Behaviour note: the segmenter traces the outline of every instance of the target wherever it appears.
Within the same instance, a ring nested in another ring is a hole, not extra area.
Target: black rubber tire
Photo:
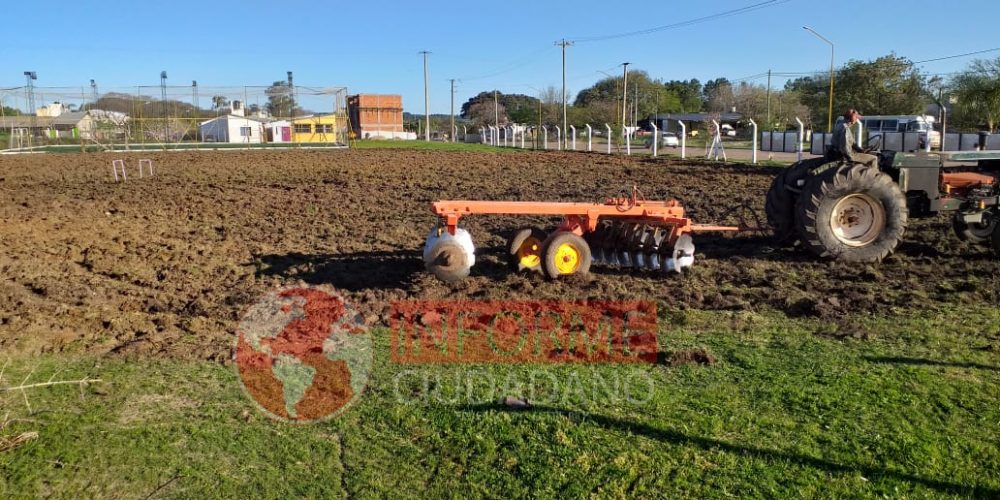
[[[454,283],[460,281],[469,275],[471,267],[468,262],[468,257],[464,249],[456,241],[439,241],[431,250],[425,263],[426,269],[442,281],[448,283]]]
[[[795,226],[795,205],[797,193],[788,188],[799,190],[797,182],[808,177],[812,171],[824,165],[824,160],[820,158],[800,161],[783,170],[775,177],[767,194],[765,202],[765,210],[768,224],[772,229],[775,240],[780,244],[786,244],[793,243],[798,236]]]
[[[983,217],[989,220],[983,224],[974,224],[970,225],[963,220],[960,213],[956,213],[953,219],[953,227],[957,237],[961,240],[973,243],[987,245],[991,244],[991,239],[997,227],[997,218],[992,211],[984,211]]]
[[[847,165],[836,168],[831,168],[811,178],[800,195],[796,207],[796,225],[801,239],[806,247],[819,256],[849,262],[879,262],[892,253],[900,243],[905,232],[908,220],[908,215],[905,197],[892,178],[876,169],[860,165]],[[840,199],[856,194],[863,194],[879,203],[884,212],[884,226],[871,242],[862,246],[851,246],[841,241],[835,236],[831,223],[834,207]]]
[[[543,255],[543,267],[546,275],[550,278],[555,279],[563,275],[558,269],[556,265],[556,254],[559,247],[564,244],[570,244],[575,247],[579,255],[579,264],[574,272],[569,274],[584,275],[588,274],[592,263],[592,255],[590,247],[584,239],[571,232],[566,231],[562,231],[552,235],[546,243],[545,249]]]
[[[539,228],[533,227],[527,227],[519,230],[508,240],[508,263],[512,271],[519,272],[526,270],[539,273],[543,272],[541,263],[542,253],[547,234]],[[529,267],[523,265],[518,255],[519,250],[528,238],[534,238],[538,243],[539,263],[537,266]]]
[[[991,237],[991,245],[995,255],[1000,258],[1000,225],[994,230],[994,231]]]

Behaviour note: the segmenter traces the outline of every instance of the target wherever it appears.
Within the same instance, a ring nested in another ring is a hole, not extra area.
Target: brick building
[[[348,105],[351,127],[355,137],[361,139],[373,138],[416,139],[415,134],[404,132],[403,125],[403,111],[401,95],[365,94],[348,95]]]

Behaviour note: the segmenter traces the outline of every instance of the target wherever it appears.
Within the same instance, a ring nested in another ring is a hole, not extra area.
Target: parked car
[[[736,133],[735,129],[729,124],[721,124],[721,131],[722,135],[729,137],[735,137]]]
[[[660,142],[661,147],[672,147],[674,148],[679,147],[679,138],[675,133],[671,132],[665,132],[658,134],[661,137]],[[652,144],[652,134],[646,139],[645,144],[647,148],[651,148]]]

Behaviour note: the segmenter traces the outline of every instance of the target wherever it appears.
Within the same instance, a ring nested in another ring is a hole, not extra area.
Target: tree
[[[676,90],[667,86],[661,81],[651,79],[646,71],[630,71],[628,77],[628,89],[627,104],[631,109],[634,105],[638,105],[638,119],[642,120],[657,113],[679,112],[686,109]],[[575,106],[588,109],[591,123],[621,123],[622,85],[624,81],[622,77],[608,77],[597,82],[592,86],[581,91],[573,102]]]
[[[2,112],[4,116],[16,116],[21,114],[21,111],[15,108],[4,106],[2,107]]]
[[[499,120],[499,125],[502,126],[508,124],[509,120],[507,113],[506,107],[498,103],[496,104],[492,101],[480,100],[473,103],[469,108],[465,117],[471,120],[475,126],[497,125],[497,120]]]
[[[993,133],[1000,119],[1000,58],[990,60],[977,60],[972,62],[967,69],[953,78],[950,85],[953,95],[957,98],[954,123],[969,128],[985,125],[986,129]]]
[[[212,109],[217,110],[222,109],[226,107],[230,104],[228,99],[224,96],[220,95],[216,95],[212,97]]]
[[[496,96],[501,108],[501,125],[506,121],[517,123],[533,123],[537,122],[538,105],[539,101],[537,98],[521,94],[504,94],[497,91]],[[494,91],[483,91],[462,104],[460,117],[474,120],[477,125],[494,124]],[[489,119],[485,121],[480,121],[476,117]]]
[[[697,112],[702,109],[704,102],[702,99],[702,86],[698,79],[692,79],[687,81],[677,80],[672,80],[664,83],[664,88],[673,93],[678,97],[680,106],[679,112],[685,113],[692,112]]]
[[[716,79],[707,81],[702,88],[702,98],[705,103],[708,103],[711,99],[713,95],[718,95],[720,92],[725,93],[727,88],[731,89],[732,85],[728,79],[724,77],[721,77]]]
[[[846,108],[855,108],[863,114],[879,115],[912,114],[922,113],[926,100],[925,78],[908,58],[890,54],[871,61],[851,60],[835,72],[834,118]],[[784,88],[798,93],[802,104],[808,106],[816,123],[827,123],[829,100],[829,76],[824,73],[789,81]]]
[[[298,105],[295,99],[293,89],[286,81],[275,81],[272,85],[265,90],[268,100],[265,107],[269,114],[276,117],[291,117],[302,113],[302,109]]]
[[[736,100],[733,88],[730,82],[724,78],[718,78],[718,79],[707,82],[704,87],[705,109],[710,112],[717,113],[727,113],[732,111],[735,106]]]

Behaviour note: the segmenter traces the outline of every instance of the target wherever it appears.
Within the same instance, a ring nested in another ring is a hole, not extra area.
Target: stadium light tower
[[[34,85],[33,81],[37,80],[37,73],[34,71],[25,71],[24,74],[26,78],[26,87],[28,111],[31,118],[31,133],[29,133],[29,145],[33,145],[31,143],[33,135],[37,129],[37,112],[35,108]]]
[[[827,132],[832,133],[833,98],[834,94],[834,58],[835,50],[833,42],[824,37],[809,26],[804,26],[802,27],[826,43],[830,45],[831,51],[831,55],[829,75],[830,82],[828,116],[828,125]]]

